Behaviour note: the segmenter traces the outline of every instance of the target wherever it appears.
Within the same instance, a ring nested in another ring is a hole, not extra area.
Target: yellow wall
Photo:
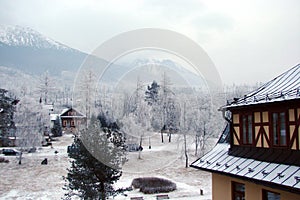
[[[300,195],[295,194],[288,192],[270,188],[249,182],[238,179],[233,178],[226,176],[213,173],[212,174],[212,199],[215,200],[232,200],[231,197],[232,190],[231,189],[232,181],[245,184],[245,199],[248,200],[262,200],[262,189],[263,189],[274,192],[279,193],[281,197],[280,200],[298,200],[300,199]]]

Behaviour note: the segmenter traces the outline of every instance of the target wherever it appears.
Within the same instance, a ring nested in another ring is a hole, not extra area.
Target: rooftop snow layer
[[[257,89],[244,96],[243,98],[235,99],[231,102],[228,102],[227,106],[222,107],[223,109],[241,106],[257,104],[289,100],[296,99],[300,98],[300,63],[292,68],[270,81],[266,83]]]

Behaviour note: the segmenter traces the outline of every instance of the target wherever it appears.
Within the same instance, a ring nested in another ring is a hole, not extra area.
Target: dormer
[[[250,93],[240,98],[236,98],[225,106],[221,108],[223,115],[228,123],[215,147],[209,152],[191,164],[191,167],[212,173],[212,200],[246,199],[269,200],[278,199],[285,200],[296,199],[300,199],[300,88],[300,64],[299,64]]]
[[[230,113],[230,144],[231,148],[229,153],[236,156],[240,156],[245,157],[241,154],[248,150],[257,151],[257,153],[270,151],[287,154],[293,153],[300,156],[299,150],[300,138],[300,81],[300,65],[297,65],[279,76],[268,82],[252,92],[239,99],[236,98],[221,109]]]

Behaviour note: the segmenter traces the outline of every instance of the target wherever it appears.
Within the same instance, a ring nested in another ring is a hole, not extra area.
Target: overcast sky
[[[199,44],[207,53],[216,66],[224,83],[246,83],[265,82],[271,79],[300,62],[300,0],[249,0],[245,1],[235,0],[209,0],[205,1],[197,0],[67,0],[0,0],[0,24],[18,25],[30,27],[55,40],[82,51],[90,53],[103,42],[118,34],[140,28],[160,28],[172,30],[185,35]]]

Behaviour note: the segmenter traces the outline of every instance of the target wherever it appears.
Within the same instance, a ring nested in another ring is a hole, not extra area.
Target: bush
[[[152,194],[159,193],[170,192],[176,190],[176,184],[169,180],[164,179],[155,177],[144,177],[142,178],[135,178],[132,182],[132,187],[137,188],[139,188],[141,192],[142,192],[145,194]]]
[[[0,157],[0,163],[8,163],[10,161],[2,157]]]

